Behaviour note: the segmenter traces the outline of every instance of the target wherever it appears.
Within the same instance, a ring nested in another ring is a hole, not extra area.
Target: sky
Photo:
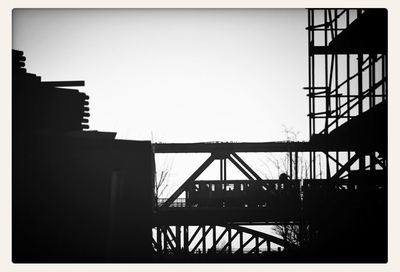
[[[80,89],[88,94],[90,111],[89,125],[91,130],[117,132],[117,139],[148,140],[155,142],[195,142],[210,141],[259,142],[285,140],[284,126],[299,132],[299,140],[308,140],[307,102],[306,91],[301,89],[307,85],[307,15],[304,9],[87,9],[13,9],[13,49],[23,50],[27,59],[26,66],[28,72],[37,74],[45,81],[70,80],[85,80],[85,87]]]
[[[298,133],[298,140],[308,140],[308,100],[303,87],[307,86],[307,14],[305,9],[96,9],[14,9],[12,48],[24,51],[27,71],[41,76],[43,81],[85,80],[85,87],[79,89],[89,95],[90,116],[89,120],[90,130],[117,132],[117,139],[148,140],[155,142],[198,142],[211,141],[234,142],[261,142],[286,140],[285,127]],[[168,171],[167,186],[160,197],[168,197],[208,158],[208,154],[163,154],[156,156],[157,181],[163,171]],[[268,161],[282,159],[258,153],[241,155],[259,175],[265,178],[277,178],[280,173],[277,169],[266,168]],[[218,175],[218,166],[215,161],[198,179],[215,179]],[[228,179],[243,179],[243,175],[233,165],[228,165]]]
[[[307,13],[305,9],[13,9],[13,49],[25,51],[27,71],[41,76],[43,81],[84,80],[86,86],[79,89],[89,95],[90,115],[89,120],[90,130],[117,132],[117,139],[148,140],[155,142],[202,142],[206,141],[237,142],[261,142],[286,140],[285,127],[298,133],[298,140],[308,140],[308,100],[303,87],[307,86]],[[167,186],[160,197],[169,197],[206,159],[208,154],[162,154],[156,156],[157,178],[168,169]],[[261,177],[278,178],[279,171],[267,166],[268,161],[277,159],[259,153],[243,157]],[[198,178],[213,179],[218,176],[218,167],[213,165]],[[228,178],[237,179],[243,178],[238,170],[231,166],[228,169]]]

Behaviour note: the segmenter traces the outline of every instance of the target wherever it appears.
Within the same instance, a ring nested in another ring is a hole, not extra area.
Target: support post
[[[206,226],[203,226],[202,229],[202,253],[205,254],[206,252],[206,234],[207,236],[206,231]]]
[[[213,226],[213,251],[215,254],[216,250],[216,245],[217,247],[216,242],[216,226]]]
[[[162,235],[160,227],[158,227],[156,228],[157,236],[157,247],[158,253],[161,253],[162,251]]]
[[[230,227],[228,230],[228,253],[231,254],[232,252],[232,231]]]
[[[296,150],[295,155],[295,179],[297,182],[298,178],[298,153]]]
[[[181,244],[181,226],[176,226],[175,239],[177,252],[181,252],[182,251]]]
[[[185,226],[183,227],[184,231],[184,237],[183,241],[184,249],[185,252],[189,252],[189,226]]]

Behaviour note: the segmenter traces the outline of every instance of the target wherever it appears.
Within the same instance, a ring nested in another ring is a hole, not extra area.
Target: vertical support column
[[[330,110],[331,112],[331,83],[329,79],[333,72],[329,70],[329,59],[328,54],[324,54],[325,84],[325,125],[324,134],[329,134],[329,128],[328,130],[329,120],[331,116]],[[328,26],[324,28],[324,47],[328,47],[329,43],[328,42]],[[329,176],[329,158],[330,157],[326,156],[326,171],[328,178]],[[328,23],[327,16],[328,10],[324,8],[324,24],[328,25]],[[334,56],[332,54],[331,58],[331,62],[335,61],[334,60]]]
[[[336,91],[335,92],[335,113],[337,117],[339,115],[339,111],[340,101],[338,87],[339,83],[338,62],[338,55],[336,54],[334,54],[334,61],[335,79],[335,83],[334,87]],[[335,18],[334,25],[334,38],[338,37],[337,36],[338,30],[338,13],[336,8],[334,11],[334,20]],[[336,116],[336,129],[339,125],[338,119]]]
[[[158,227],[156,228],[157,236],[157,247],[158,253],[161,253],[163,248],[162,245],[162,235],[160,227]]]
[[[349,81],[350,75],[350,56],[348,53],[346,56],[346,81],[347,79],[346,86],[346,100],[347,110],[346,108],[347,114],[347,121],[349,121],[351,117],[350,102],[351,88],[350,79]],[[347,19],[348,21],[348,16]],[[348,25],[348,22],[347,23]]]
[[[314,151],[312,152],[313,156],[312,160],[313,162],[313,179],[316,179],[316,152]]]
[[[206,225],[202,226],[202,253],[205,254],[206,252],[206,226],[204,226]]]
[[[243,253],[243,233],[244,232],[240,231],[239,236],[240,246],[239,244],[240,252],[241,253]]]
[[[216,246],[217,248],[216,239],[217,239],[216,236],[216,227],[215,224],[212,228],[214,229],[212,231],[213,247],[212,249],[215,254],[216,251]]]
[[[185,226],[183,227],[184,233],[183,242],[184,250],[185,252],[189,252],[189,226]]]
[[[363,111],[363,98],[362,100],[363,84],[362,68],[363,60],[363,54],[358,54],[358,63],[357,61],[358,69],[358,115],[361,115]],[[361,153],[360,152],[359,161],[359,169],[364,171],[365,167],[365,155]],[[361,15],[361,11],[359,8],[357,11],[357,17],[359,18]]]
[[[331,178],[330,163],[329,158],[328,154],[329,156],[329,152],[328,150],[325,154],[326,158],[326,178],[329,179]]]
[[[176,231],[175,235],[176,237],[175,236],[176,240],[175,242],[176,244],[176,248],[177,252],[181,252],[182,251],[181,244],[181,226],[176,226],[175,231],[176,229],[175,233]]]
[[[324,134],[328,134],[329,132],[328,128],[330,112],[330,95],[329,68],[329,61],[328,54],[325,54],[324,57],[325,80],[325,125]],[[324,47],[328,47],[328,27],[324,27]],[[324,9],[324,23],[326,26],[328,22],[327,17],[327,9]],[[332,58],[331,62],[332,60],[333,62],[333,56]]]
[[[377,160],[375,156],[375,153],[373,152],[369,154],[370,158],[370,166],[372,167],[369,169],[373,171],[376,170],[376,160]]]
[[[375,104],[375,99],[377,91],[376,87],[374,90],[373,87],[376,81],[375,80],[375,68],[376,54],[370,54],[369,57],[370,62],[369,65],[369,80],[370,84],[369,89],[371,90],[373,89],[373,92],[371,95],[370,108],[372,108]]]
[[[309,57],[308,61],[309,63],[308,67],[309,83],[309,133],[310,137],[315,134],[315,120],[314,116],[315,110],[315,96],[314,98],[315,92],[315,58],[313,50],[315,44],[314,29],[313,30],[314,24],[314,10],[310,8],[308,15],[308,24],[309,28],[308,31],[309,53]]]
[[[373,71],[374,59],[375,59],[373,54],[369,54],[368,59],[368,86],[371,91],[374,84],[373,77]],[[369,108],[372,108],[374,105],[374,101],[376,90],[373,90],[373,92],[370,92],[369,95]]]
[[[360,152],[359,155],[360,155],[359,158],[359,170],[360,170],[364,171],[366,167],[366,155],[364,153]]]
[[[266,242],[267,244],[267,251],[270,252],[271,250],[271,242],[267,240]]]
[[[224,158],[223,161],[223,165],[224,175],[223,179],[224,181],[227,180],[227,171],[226,162],[226,158]]]
[[[309,152],[309,177],[307,178],[312,179],[313,179],[313,163],[312,156],[313,152]]]
[[[225,181],[227,178],[226,160],[226,159],[227,158],[222,158],[224,159],[220,159],[220,179],[221,181]]]
[[[334,34],[335,32],[334,38],[336,38],[338,33],[338,13],[336,8],[334,11],[334,15],[335,21],[334,26],[335,30],[334,28]]]
[[[335,157],[336,161],[336,172],[339,171],[339,165],[340,167],[339,162],[340,164],[340,158],[339,153],[337,150],[335,153],[336,155],[336,159]]]
[[[297,181],[299,177],[298,176],[298,151],[296,151],[295,154],[295,180]]]
[[[292,168],[293,170],[292,159],[292,153],[290,150],[289,155],[289,175],[291,180],[293,177]]]
[[[358,111],[358,115],[361,115],[363,111],[362,95],[363,89],[363,78],[362,74],[363,54],[358,54],[357,60],[358,70],[357,68],[358,74]]]
[[[162,228],[163,238],[163,250],[165,253],[168,252],[168,237],[167,237],[168,235],[166,227],[163,226]]]
[[[231,230],[232,232],[231,228],[228,228],[228,244],[229,242],[228,247],[228,253],[230,253],[231,255],[232,251],[232,240],[231,242],[232,237],[232,233]]]
[[[313,31],[314,23],[314,10],[310,8],[308,16],[309,15],[308,21],[309,19],[309,28],[308,34],[309,42],[309,60],[308,58],[309,64],[309,104],[309,135],[310,139],[315,133],[315,120],[314,116],[315,110],[315,100],[314,95],[315,91],[314,86],[315,88],[315,61],[313,52],[310,49],[314,47],[315,43],[314,30]],[[313,174],[315,170],[315,166],[313,163],[313,153],[315,152],[310,152],[310,165],[309,170],[311,179],[313,178]]]
[[[223,159],[220,159],[220,179],[221,181],[224,180],[224,170],[223,163]]]
[[[346,81],[347,79],[346,87],[346,91],[347,97],[346,101],[347,107],[347,121],[349,121],[351,117],[350,104],[351,87],[349,77],[350,79],[350,56],[348,53],[346,56]],[[345,15],[346,13],[346,28],[349,26],[350,22],[350,10],[347,9]],[[350,160],[351,155],[349,150],[347,153],[347,161]]]
[[[339,92],[338,88],[339,82],[339,75],[338,68],[339,64],[338,61],[339,59],[337,54],[334,54],[334,59],[335,79],[335,83],[334,87],[336,91],[335,92],[335,111],[336,117],[335,115],[336,121],[336,128],[340,127],[339,126],[339,117],[338,117],[340,113],[339,110],[341,105],[340,104]],[[334,22],[335,29],[334,34],[335,32],[335,38],[337,37],[338,21],[338,16],[337,9],[334,10],[335,18],[335,24]],[[338,163],[339,161],[339,154],[340,153],[336,152],[336,159]],[[339,165],[340,164],[336,163],[336,171],[340,170],[339,169]]]
[[[358,67],[358,115],[361,115],[363,111],[363,101],[362,97],[363,89],[363,81],[362,70],[363,58],[363,54],[358,54],[358,63],[357,61]],[[365,154],[361,153],[360,152],[359,163],[359,170],[364,170],[365,168]],[[358,16],[360,16],[362,11],[358,10],[357,11]]]
[[[259,238],[257,235],[255,238],[255,249],[256,247],[255,252],[257,254],[259,254]]]
[[[336,129],[339,125],[339,117],[338,117],[340,114],[339,109],[340,105],[340,101],[338,87],[338,75],[339,77],[338,68],[338,55],[336,54],[332,56],[332,61],[334,61],[334,67],[335,79],[335,83],[334,87],[335,91],[334,96],[335,94],[335,108],[334,112],[336,121],[335,123]]]
[[[330,173],[330,166],[329,155],[328,157],[329,152],[327,151],[325,155],[326,159],[326,175],[328,180],[331,176]]]

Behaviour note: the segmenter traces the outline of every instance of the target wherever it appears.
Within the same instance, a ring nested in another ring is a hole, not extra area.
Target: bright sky
[[[85,80],[86,86],[80,89],[90,96],[90,129],[117,132],[118,139],[149,140],[160,142],[240,141],[256,142],[285,140],[284,126],[300,132],[298,140],[308,140],[308,100],[303,87],[307,85],[307,14],[306,9],[88,9],[15,9],[13,15],[13,48],[24,51],[26,58],[27,71],[41,76],[44,81],[71,80]],[[158,178],[163,170],[169,169],[168,186],[164,191],[163,197],[171,195],[199,166],[209,155],[157,155],[156,160]],[[270,159],[261,153],[245,159],[262,177],[277,178],[279,170],[265,167]],[[218,167],[211,166],[201,177],[206,179],[218,176]],[[242,178],[242,174],[233,167],[228,168],[228,178]]]
[[[40,75],[43,80],[85,80],[86,85],[82,90],[90,96],[90,129],[117,132],[117,139],[150,140],[160,142],[237,141],[269,141],[284,140],[283,126],[299,131],[301,140],[308,140],[307,101],[306,92],[301,88],[307,85],[307,33],[305,29],[307,17],[305,9],[125,9],[108,10],[58,9],[15,9],[13,15],[13,48],[26,52],[28,72]]]
[[[13,12],[13,48],[24,51],[27,58],[26,65],[28,72],[38,74],[44,81],[71,80],[84,80],[86,85],[82,90],[90,96],[90,129],[117,132],[118,139],[147,140],[162,142],[239,141],[255,142],[285,140],[284,126],[300,132],[298,140],[308,140],[307,98],[303,87],[307,85],[307,33],[305,29],[307,17],[305,9],[131,9],[117,10],[18,9]],[[156,157],[158,179],[162,170],[169,170],[167,185],[162,197],[170,196],[209,155],[160,155]],[[262,154],[244,157],[262,177],[278,176],[277,169],[264,169],[269,159]],[[206,179],[217,175],[218,167],[212,166],[201,175]],[[229,178],[242,178],[242,174],[230,166],[227,173]]]

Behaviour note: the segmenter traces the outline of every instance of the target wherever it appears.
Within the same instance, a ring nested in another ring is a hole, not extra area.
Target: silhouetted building
[[[13,50],[12,123],[12,206],[12,254],[14,262],[122,262],[149,261],[151,256],[151,215],[153,191],[154,158],[150,142],[114,140],[116,133],[86,131],[88,111],[88,96],[76,90],[64,88],[83,84],[83,82],[42,82],[39,76],[27,73],[23,67],[25,58],[20,51]]]

